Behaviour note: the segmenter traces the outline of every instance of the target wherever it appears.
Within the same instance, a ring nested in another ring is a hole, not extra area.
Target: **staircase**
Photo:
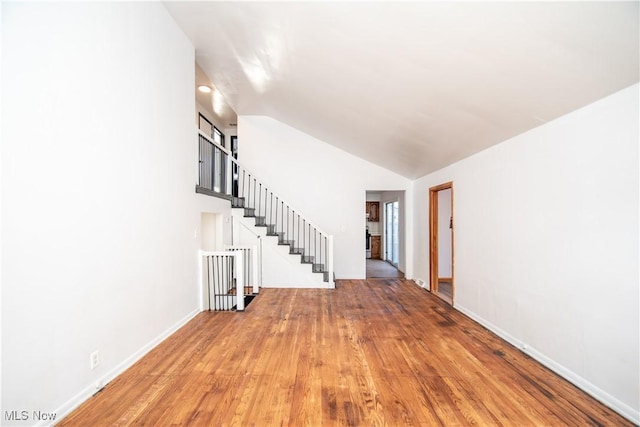
[[[206,135],[199,131],[199,178],[196,188],[196,192],[222,197],[230,200],[234,220],[233,231],[233,245],[254,245],[260,242],[260,251],[262,278],[262,287],[314,287],[334,288],[333,255],[333,237],[312,223],[267,187],[234,159],[225,148],[215,143]]]

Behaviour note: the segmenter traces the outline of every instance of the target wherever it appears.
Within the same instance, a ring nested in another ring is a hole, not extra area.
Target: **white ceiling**
[[[228,104],[224,96],[215,86],[201,67],[196,62],[195,67],[195,85],[194,89],[196,96],[196,101],[205,109],[218,125],[222,127],[221,131],[225,132],[225,129],[235,127],[237,123],[237,116],[234,110]],[[209,93],[204,93],[197,88],[202,85],[210,87],[213,91]]]
[[[218,126],[222,126],[221,130],[223,133],[226,129],[236,127],[238,121],[238,117],[233,109],[226,100],[224,96],[201,67],[196,62],[195,66],[196,70],[196,85],[194,89],[196,92],[196,100],[214,119]],[[210,93],[204,93],[198,90],[198,86],[208,86],[212,89]]]
[[[238,115],[268,115],[335,146],[410,178],[419,177],[576,109],[639,81],[639,2],[614,3],[599,2],[166,2],[166,7],[196,47],[196,59]]]

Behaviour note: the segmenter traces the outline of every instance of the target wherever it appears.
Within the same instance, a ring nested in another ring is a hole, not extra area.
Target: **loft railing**
[[[324,281],[333,286],[333,236],[323,231],[271,190],[260,180],[237,161],[226,148],[217,144],[205,134],[198,130],[199,158],[198,182],[195,191],[230,199],[233,207],[245,209],[245,216],[255,217],[256,226],[266,227],[266,235],[277,236],[279,245],[289,245],[289,253],[300,255],[302,263],[311,264],[313,273],[322,273]]]
[[[228,150],[212,141],[210,137],[198,129],[198,148],[199,152],[198,161],[198,180],[196,188],[197,192],[229,198],[231,190],[228,185],[228,167],[231,156]]]

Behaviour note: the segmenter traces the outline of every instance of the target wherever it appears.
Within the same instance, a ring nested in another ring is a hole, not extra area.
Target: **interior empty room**
[[[80,425],[635,425],[640,424],[640,285],[639,274],[640,8],[636,2],[2,2],[1,183],[1,426]]]

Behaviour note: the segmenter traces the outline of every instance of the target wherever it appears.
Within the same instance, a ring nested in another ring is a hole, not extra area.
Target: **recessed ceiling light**
[[[198,88],[199,92],[207,93],[211,93],[212,91],[212,90],[209,86],[203,85],[198,86]]]

